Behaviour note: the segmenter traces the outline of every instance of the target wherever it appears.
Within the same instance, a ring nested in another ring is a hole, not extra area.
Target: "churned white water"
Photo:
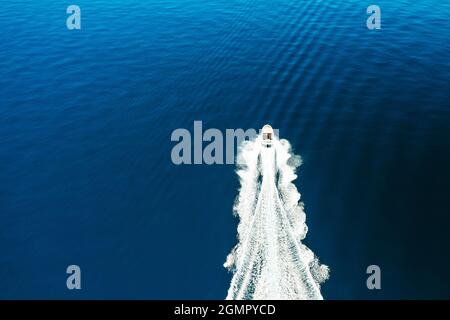
[[[226,299],[323,299],[320,290],[320,284],[328,279],[329,267],[320,264],[314,253],[301,242],[305,237],[308,229],[305,222],[305,215],[299,194],[293,182],[297,177],[295,170],[301,163],[301,158],[293,154],[288,141],[275,139],[271,148],[267,148],[261,145],[261,135],[254,140],[244,142],[239,151],[237,172],[241,186],[234,207],[234,212],[240,219],[238,227],[238,243],[227,257],[224,266],[234,273]]]

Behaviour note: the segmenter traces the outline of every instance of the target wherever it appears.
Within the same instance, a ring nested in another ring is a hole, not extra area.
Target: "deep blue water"
[[[366,29],[366,1],[219,0],[77,1],[82,13],[82,30],[69,31],[66,27],[66,3],[59,1],[0,1],[0,298],[151,298],[224,299],[231,276],[221,265],[235,243],[237,221],[231,213],[238,186],[234,165],[174,165],[171,161],[171,132],[177,128],[193,129],[193,120],[202,120],[204,128],[258,128],[270,122],[305,160],[296,183],[305,205],[309,230],[305,243],[331,268],[331,279],[322,287],[325,299],[450,298],[450,238],[450,79],[450,2],[440,1],[375,1],[382,9],[382,30]],[[366,287],[366,266],[377,263],[382,269],[382,290],[370,292]],[[82,269],[82,291],[66,290],[66,266],[77,263]]]

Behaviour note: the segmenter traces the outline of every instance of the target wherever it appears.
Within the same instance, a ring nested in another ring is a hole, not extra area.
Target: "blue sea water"
[[[236,221],[231,212],[239,184],[232,165],[173,165],[171,133],[179,127],[193,131],[193,120],[202,120],[204,128],[259,128],[267,122],[278,129],[304,159],[296,184],[305,203],[309,232],[304,242],[331,268],[331,277],[322,290],[325,299],[375,299],[450,298],[449,252],[450,138],[450,3],[445,1],[377,0],[382,12],[382,30],[367,30],[366,23],[368,2],[352,0],[333,1],[279,0],[122,0],[76,0],[81,9],[82,30],[66,29],[66,8],[70,3],[48,0],[34,1],[0,0],[0,298],[57,298],[224,299],[232,276],[221,266],[236,241]],[[66,267],[72,263],[82,267],[82,291],[66,289]],[[366,286],[366,267],[374,263],[382,267],[382,289],[370,291]]]

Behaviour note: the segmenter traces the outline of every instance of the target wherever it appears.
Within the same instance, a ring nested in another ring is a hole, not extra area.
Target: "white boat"
[[[272,145],[273,140],[274,136],[274,132],[272,127],[269,125],[267,124],[263,126],[262,131],[262,145],[267,148],[270,148]]]

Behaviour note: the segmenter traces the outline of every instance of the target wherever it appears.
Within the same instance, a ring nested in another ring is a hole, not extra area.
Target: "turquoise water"
[[[450,298],[450,277],[443,266],[448,266],[450,126],[450,48],[449,35],[450,3],[439,1],[377,1],[382,11],[382,30],[366,29],[368,3],[357,1],[217,0],[77,1],[82,13],[82,30],[69,31],[66,27],[66,2],[48,1],[0,1],[0,298],[224,298],[231,278],[222,265],[235,240],[237,222],[231,213],[238,186],[233,165],[174,165],[169,156],[174,145],[169,136],[177,128],[193,129],[193,120],[202,120],[204,128],[259,128],[267,122],[278,129],[304,159],[297,185],[304,201],[309,229],[306,243],[331,269],[331,277],[322,290],[325,298]],[[379,264],[383,272],[382,291],[367,291],[365,269],[370,264]],[[81,265],[83,290],[77,292],[66,290],[66,268],[70,264]]]

